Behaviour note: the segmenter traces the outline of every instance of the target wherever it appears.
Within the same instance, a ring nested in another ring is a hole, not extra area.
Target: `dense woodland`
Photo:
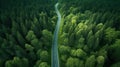
[[[59,0],[59,9],[62,16],[61,25],[59,33],[59,40],[58,44],[59,56],[60,67],[120,67],[120,4],[119,6],[120,1],[118,0]],[[55,12],[54,6],[56,2],[55,0],[0,0],[0,67],[51,67],[51,51],[52,41],[56,23],[57,21],[57,16]]]

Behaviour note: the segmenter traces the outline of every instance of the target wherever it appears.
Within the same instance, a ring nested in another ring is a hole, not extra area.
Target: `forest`
[[[61,21],[60,28],[58,36],[58,43],[59,63],[60,67],[120,67],[120,4],[120,0],[58,0],[59,4],[59,10],[61,14]],[[55,11],[54,5],[55,5],[57,0],[0,0],[0,67],[51,67],[51,50],[54,32],[58,17]]]

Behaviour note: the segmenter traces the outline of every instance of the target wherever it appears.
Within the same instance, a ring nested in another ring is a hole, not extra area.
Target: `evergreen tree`
[[[85,63],[85,67],[95,67],[95,64],[96,60],[94,55],[90,55],[92,56],[88,57]]]

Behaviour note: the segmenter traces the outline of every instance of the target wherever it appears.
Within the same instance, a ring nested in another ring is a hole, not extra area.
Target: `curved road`
[[[51,57],[52,62],[51,67],[59,67],[59,61],[58,48],[58,34],[60,26],[61,18],[60,11],[59,13],[58,7],[59,3],[56,3],[55,6],[55,10],[57,14],[58,18],[56,27],[54,33],[53,42],[52,47],[52,51],[51,54],[52,52]]]

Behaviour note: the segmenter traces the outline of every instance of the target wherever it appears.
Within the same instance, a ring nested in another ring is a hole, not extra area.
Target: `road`
[[[59,67],[59,61],[58,48],[58,36],[60,25],[61,19],[61,15],[58,9],[58,7],[59,3],[56,3],[55,6],[55,10],[57,14],[58,18],[56,26],[54,33],[53,39],[52,50],[51,54],[52,52],[51,57],[51,61],[52,59],[51,64],[52,62],[51,66],[52,67]]]

